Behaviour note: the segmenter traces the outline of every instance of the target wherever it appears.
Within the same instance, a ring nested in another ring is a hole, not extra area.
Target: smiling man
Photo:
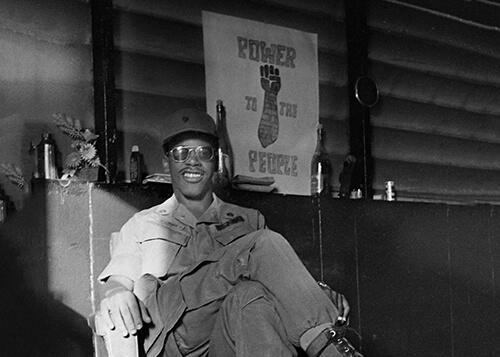
[[[112,238],[111,260],[99,278],[103,283],[101,311],[103,321],[108,328],[119,332],[126,338],[131,334],[142,335],[146,356],[277,357],[297,356],[297,347],[301,347],[311,357],[323,357],[360,356],[342,335],[350,308],[343,295],[330,291],[330,299],[306,269],[287,241],[280,235],[266,228],[264,218],[258,211],[223,202],[213,192],[212,178],[216,169],[217,136],[214,121],[209,115],[193,109],[183,109],[166,118],[163,148],[164,153],[163,164],[172,177],[173,196],[161,204],[137,213]]]

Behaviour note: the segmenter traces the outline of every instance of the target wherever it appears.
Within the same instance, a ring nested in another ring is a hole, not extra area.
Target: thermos
[[[45,179],[58,179],[58,175],[56,163],[56,147],[55,142],[50,133],[43,133],[42,138],[36,149],[37,151],[37,168],[38,178]]]

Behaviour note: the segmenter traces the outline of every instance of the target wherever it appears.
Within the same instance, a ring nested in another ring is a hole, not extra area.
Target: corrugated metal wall
[[[464,12],[461,4],[431,9],[432,2],[415,0],[411,6],[395,0],[368,1],[368,32],[370,73],[379,86],[381,96],[378,104],[370,110],[372,126],[375,193],[380,193],[386,180],[395,180],[399,199],[438,200],[465,202],[500,202],[500,126],[498,122],[500,85],[500,34],[484,14],[495,13],[500,17],[499,7],[484,1],[467,2],[470,9]],[[349,153],[347,67],[344,1],[321,0],[304,2],[277,0],[233,1],[229,0],[146,1],[114,0],[115,16],[116,77],[118,128],[123,135],[119,152],[119,168],[127,173],[131,145],[138,144],[145,156],[148,173],[162,171],[159,153],[161,120],[180,107],[193,106],[206,110],[201,11],[205,10],[273,24],[318,34],[320,94],[320,119],[327,131],[327,148],[334,162],[335,176],[339,175],[343,158]],[[463,17],[468,14],[472,17],[466,21],[446,14]]]

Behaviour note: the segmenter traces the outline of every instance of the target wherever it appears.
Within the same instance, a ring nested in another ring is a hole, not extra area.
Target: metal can
[[[355,189],[351,191],[350,196],[351,199],[361,199],[362,197],[362,190],[360,189]]]
[[[388,201],[394,201],[396,200],[396,196],[395,189],[394,181],[386,181],[385,184],[385,200]]]

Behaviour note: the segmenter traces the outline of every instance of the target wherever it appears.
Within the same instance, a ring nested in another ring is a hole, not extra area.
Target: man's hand
[[[344,295],[333,291],[332,298],[332,300],[337,308],[339,313],[338,318],[338,322],[341,326],[342,325],[348,321],[348,318],[350,310],[350,306],[347,300]]]
[[[104,286],[104,297],[101,302],[100,307],[102,320],[108,328],[112,330],[116,329],[121,332],[124,337],[130,334],[136,334],[138,330],[142,328],[144,323],[151,323],[151,317],[142,301],[136,297],[132,291],[133,285],[132,281],[123,277],[111,276]]]
[[[337,292],[333,290],[326,284],[322,282],[318,282],[319,285],[338,310],[338,319],[337,323],[341,325],[347,322],[350,310],[350,306],[347,300],[344,295]]]

